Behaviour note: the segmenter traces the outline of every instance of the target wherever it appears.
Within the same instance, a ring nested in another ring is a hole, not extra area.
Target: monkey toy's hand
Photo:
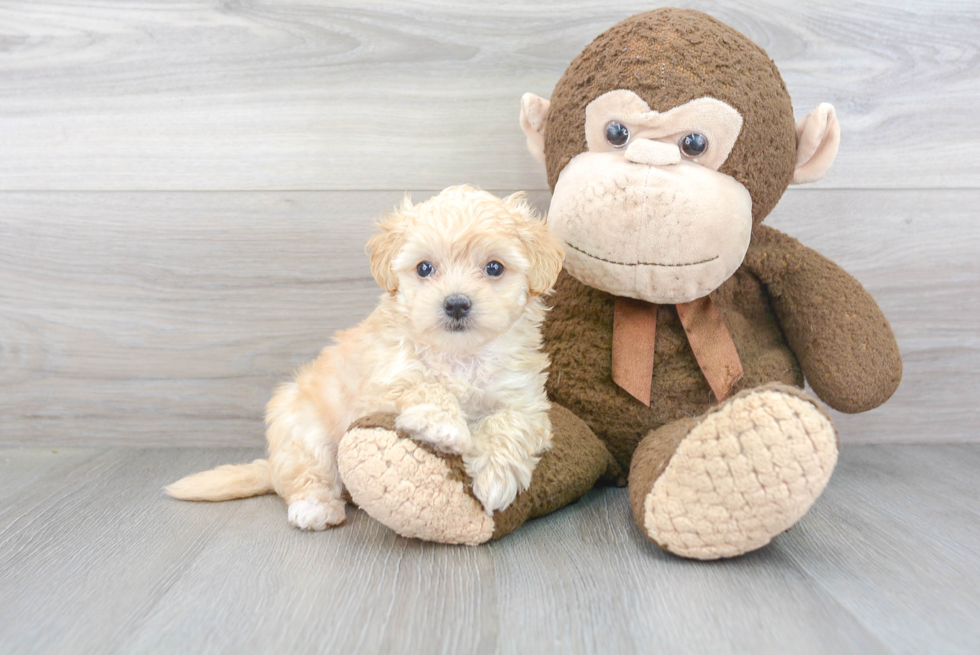
[[[898,346],[888,322],[874,300],[858,281],[833,262],[779,231],[763,225],[757,228],[744,262],[765,284],[779,322],[808,382],[818,396],[836,410],[851,413],[866,411],[884,403],[896,391],[902,375],[902,362]]]

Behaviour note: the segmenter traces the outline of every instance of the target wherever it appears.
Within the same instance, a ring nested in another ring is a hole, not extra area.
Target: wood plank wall
[[[605,27],[658,3],[560,2],[236,2],[104,0],[18,1],[0,1],[0,443],[188,445],[254,445],[262,443],[261,411],[273,386],[327,342],[330,334],[367,314],[378,295],[362,251],[374,217],[409,191],[421,199],[449,184],[472,183],[501,193],[524,188],[543,210],[549,201],[544,175],[527,153],[517,122],[518,100],[525,90],[548,96],[569,61]],[[980,6],[975,1],[677,2],[712,14],[748,35],[768,51],[782,70],[799,116],[823,100],[836,104],[844,138],[835,167],[821,183],[789,191],[768,221],[844,265],[873,292],[893,324],[905,357],[905,381],[891,403],[866,415],[837,417],[845,443],[980,441],[978,391],[980,300]]]

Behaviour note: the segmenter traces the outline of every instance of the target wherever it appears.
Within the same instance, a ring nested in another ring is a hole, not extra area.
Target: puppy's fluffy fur
[[[541,350],[540,325],[545,315],[541,297],[555,282],[563,260],[562,247],[519,193],[504,200],[463,185],[451,188],[416,206],[408,200],[380,220],[380,233],[368,242],[372,273],[385,292],[377,309],[357,327],[337,334],[336,341],[276,392],[267,409],[268,459],[244,465],[231,465],[192,475],[167,487],[168,494],[186,500],[226,500],[276,491],[287,502],[289,522],[302,529],[319,530],[344,522],[346,509],[336,460],[338,443],[352,421],[371,412],[397,412],[397,427],[442,450],[461,454],[475,493],[489,513],[507,507],[528,484],[541,452],[550,446],[549,405],[544,391],[547,357]]]

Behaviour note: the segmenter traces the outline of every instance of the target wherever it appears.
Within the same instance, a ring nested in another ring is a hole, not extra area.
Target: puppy
[[[544,391],[548,358],[541,350],[540,326],[545,310],[540,297],[554,285],[564,258],[562,247],[519,193],[502,200],[468,186],[458,186],[414,206],[407,197],[399,208],[381,217],[380,232],[368,242],[371,272],[385,291],[377,308],[359,326],[336,334],[335,342],[277,391],[266,409],[268,459],[221,467],[184,478],[165,489],[173,497],[186,500],[223,500],[276,492],[287,502],[289,523],[304,530],[321,530],[345,521],[345,502],[336,459],[339,441],[354,420],[372,412],[397,413],[397,427],[440,450],[460,454],[473,483],[473,491],[488,513],[506,508],[529,484],[540,454],[550,446],[549,404]]]

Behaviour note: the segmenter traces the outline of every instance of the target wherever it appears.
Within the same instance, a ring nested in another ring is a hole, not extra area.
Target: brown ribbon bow
[[[648,407],[651,401],[652,376],[658,305],[640,300],[618,297],[615,302],[612,351],[612,375],[614,382]],[[692,302],[676,304],[676,310],[696,359],[718,401],[724,400],[743,373],[742,365],[733,341],[720,313],[708,295]]]

